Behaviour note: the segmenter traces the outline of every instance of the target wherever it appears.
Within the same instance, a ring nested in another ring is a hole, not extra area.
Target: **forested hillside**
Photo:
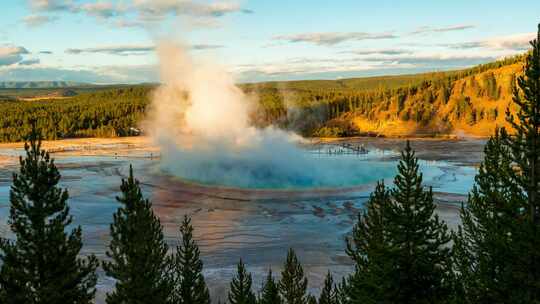
[[[385,91],[370,92],[370,97],[346,96],[344,100],[331,103],[331,117],[319,131],[321,135],[328,133],[332,135],[344,129],[351,128],[355,132],[381,134],[388,136],[414,136],[459,135],[488,136],[493,133],[496,125],[506,126],[505,111],[510,105],[510,110],[514,113],[515,107],[511,106],[512,92],[516,77],[521,73],[523,66],[521,56],[507,60],[481,66],[458,73],[450,74],[424,81],[418,84]]]
[[[31,126],[30,121],[34,120],[42,132],[44,137],[48,139],[55,139],[77,137],[109,137],[133,135],[131,127],[136,127],[142,118],[148,102],[149,87],[132,87],[128,88],[110,90],[94,93],[80,95],[65,99],[56,99],[33,101],[12,100],[0,101],[0,141],[6,142],[23,140],[23,136],[29,133]]]
[[[505,125],[505,110],[510,105],[512,88],[516,75],[522,71],[523,56],[519,56],[464,70],[423,74],[349,79],[258,83],[239,85],[258,105],[252,116],[254,123],[260,126],[275,124],[297,131],[306,136],[347,136],[367,134],[389,136],[418,136],[461,135],[489,136],[497,125]],[[24,89],[18,90],[14,96],[8,91],[0,91],[0,142],[19,141],[30,130],[29,120],[35,120],[47,139],[96,136],[103,137],[133,135],[143,117],[154,85],[134,86],[106,86],[77,88],[73,89],[77,96],[34,100],[14,100],[13,98],[25,94]],[[53,91],[43,91],[44,96],[55,96]]]
[[[264,110],[258,112],[257,121],[262,124],[279,122],[282,126],[289,127],[309,136],[345,136],[370,134],[388,136],[416,136],[463,135],[488,136],[494,131],[496,125],[505,125],[505,112],[510,103],[513,83],[517,74],[521,73],[523,63],[523,55],[459,71],[401,76],[352,79],[332,81],[306,81],[283,83],[267,83],[255,85],[246,85],[244,89],[259,96],[259,102]]]

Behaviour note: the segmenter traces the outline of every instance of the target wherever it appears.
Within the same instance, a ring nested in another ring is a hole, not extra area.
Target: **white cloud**
[[[23,59],[22,55],[27,54],[29,54],[28,49],[27,51],[24,47],[18,46],[11,46],[7,45],[9,46],[0,46],[0,67],[3,66],[8,66],[19,62],[23,60]]]
[[[47,23],[52,22],[58,19],[59,18],[55,16],[37,15],[27,15],[29,16],[25,16],[22,20],[27,26],[31,27],[35,27],[40,26]]]
[[[461,25],[453,25],[445,27],[440,27],[424,26],[419,28],[411,33],[412,34],[436,33],[455,31],[461,31],[471,29],[477,27],[474,25],[467,25],[463,24]]]
[[[413,53],[413,51],[404,49],[400,49],[396,48],[397,49],[364,49],[348,51],[343,51],[339,53],[346,54],[367,55],[392,55],[409,54]]]
[[[313,33],[304,33],[289,35],[281,35],[273,37],[274,41],[275,40],[285,41],[291,43],[299,43],[303,42],[308,43],[312,43],[318,45],[327,45],[329,46],[337,44],[348,41],[370,40],[377,39],[394,39],[399,37],[390,32],[380,33],[352,32],[315,32]]]
[[[38,64],[40,63],[40,59],[38,58],[32,58],[34,59],[29,59],[20,61],[18,64],[21,65],[25,65],[25,66],[29,65],[33,65]]]
[[[517,34],[505,36],[501,36],[478,41],[465,42],[463,43],[447,44],[441,45],[443,46],[458,49],[474,49],[483,48],[497,50],[506,50],[523,51],[530,48],[529,40],[530,41],[536,38],[536,33],[523,33],[521,34]]]
[[[130,0],[119,2],[107,0],[90,1],[81,3],[71,0],[29,0],[30,6],[34,12],[49,13],[59,12],[82,13],[91,16],[103,19],[116,19],[111,24],[123,27],[145,27],[154,22],[161,21],[170,16],[178,17],[182,16],[196,20],[192,24],[210,24],[209,20],[213,20],[231,13],[242,13],[249,14],[254,12],[241,7],[238,2],[220,0],[222,1],[207,2],[199,0]],[[30,23],[36,23],[49,21],[45,16],[38,17],[33,14],[25,18]]]
[[[69,81],[95,83],[130,83],[153,82],[157,81],[158,77],[157,72],[157,67],[149,65],[125,66],[85,67],[62,68],[58,67],[34,66],[26,66],[15,65],[7,67],[0,67],[0,81]]]
[[[194,0],[134,0],[131,8],[136,18],[126,18],[117,22],[116,25],[127,27],[146,27],[154,25],[170,17],[179,18],[191,27],[198,28],[202,28],[215,27],[219,25],[218,19],[230,14],[235,13],[251,14],[253,11],[243,8],[238,2],[224,0],[211,2],[207,2]]]
[[[29,0],[30,5],[33,10],[38,11],[60,11],[71,10],[75,8],[75,3],[71,0]]]
[[[100,2],[88,3],[82,4],[79,9],[89,15],[101,18],[109,18],[122,15],[127,11],[128,7],[123,5],[117,4],[113,4],[112,2],[102,1],[98,1]]]
[[[238,2],[228,2],[223,1],[210,3],[199,2],[188,0],[133,0],[133,7],[137,9],[140,13],[145,15],[160,16],[160,17],[168,14],[177,15],[209,16],[219,17],[229,13],[238,12],[242,12],[247,13],[251,11],[242,9]]]
[[[93,53],[101,53],[117,55],[131,55],[142,54],[150,52],[154,50],[155,46],[145,45],[121,45],[117,46],[106,46],[90,48],[72,48],[66,49],[66,53],[70,54]]]
[[[338,75],[347,75],[354,77],[372,75],[380,75],[405,72],[412,73],[432,70],[444,70],[462,68],[495,60],[496,56],[469,53],[453,54],[424,52],[424,53],[387,54],[375,53],[368,53],[346,58],[322,58],[310,57],[292,58],[278,62],[269,62],[239,65],[233,68],[233,72],[241,79],[250,81],[250,77],[256,79],[294,79],[326,77],[334,78]]]
[[[361,71],[370,70],[383,67],[375,63],[367,63],[355,58],[334,59],[322,58],[291,58],[287,60],[279,62],[268,62],[257,64],[249,64],[239,65],[233,68],[233,72],[239,74],[252,73],[256,73],[270,76],[296,74],[319,73],[333,72],[356,71]]]
[[[207,50],[223,48],[224,47],[223,45],[213,44],[193,44],[195,45],[191,45],[191,49],[194,50]]]
[[[361,60],[371,62],[377,62],[383,64],[409,64],[418,67],[423,66],[437,68],[447,67],[458,68],[465,67],[496,60],[498,56],[486,54],[460,54],[438,53],[413,53],[409,54],[386,55],[384,54],[378,55],[372,55],[360,57]]]
[[[152,52],[156,49],[154,45],[110,45],[108,46],[104,46],[88,48],[72,48],[66,49],[66,53],[75,55],[83,53],[98,53],[116,55],[140,55]],[[204,50],[222,48],[222,45],[208,44],[195,44],[191,46],[191,50]]]

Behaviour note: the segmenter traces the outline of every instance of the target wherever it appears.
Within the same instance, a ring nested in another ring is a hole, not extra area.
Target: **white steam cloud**
[[[230,186],[258,188],[326,187],[347,186],[377,179],[389,177],[393,174],[393,164],[383,164],[366,166],[356,159],[328,160],[317,159],[298,146],[304,140],[298,135],[272,127],[261,129],[251,126],[249,115],[256,103],[248,98],[235,84],[233,78],[217,64],[195,61],[188,52],[189,48],[183,48],[170,43],[161,43],[157,48],[160,61],[160,72],[162,84],[154,93],[149,114],[144,127],[160,147],[162,152],[162,169],[173,175],[192,181]]]

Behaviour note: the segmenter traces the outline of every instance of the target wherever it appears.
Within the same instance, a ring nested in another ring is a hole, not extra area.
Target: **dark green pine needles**
[[[388,191],[382,183],[378,184],[367,205],[366,211],[362,214],[353,230],[352,236],[348,243],[347,252],[356,263],[356,271],[342,285],[343,301],[347,303],[441,303],[450,296],[451,277],[449,241],[450,237],[446,226],[434,212],[435,206],[431,189],[425,189],[422,184],[422,175],[419,171],[418,161],[408,142],[398,165],[398,173],[394,180],[394,187]]]
[[[41,149],[41,136],[34,128],[25,145],[26,157],[20,159],[20,172],[14,175],[10,195],[10,214],[8,222],[17,240],[12,241],[5,239],[0,240],[0,258],[2,265],[0,272],[0,303],[92,303],[95,292],[96,278],[95,271],[98,263],[94,255],[84,258],[78,258],[82,247],[81,228],[77,227],[66,234],[67,228],[72,222],[67,203],[68,199],[68,192],[58,187],[58,183],[61,177],[57,168],[47,152]]]
[[[281,279],[279,283],[279,287],[283,303],[288,304],[307,304],[309,299],[307,292],[307,287],[308,281],[304,274],[303,269],[293,249],[289,249],[286,260],[281,275]]]
[[[161,223],[152,210],[150,201],[143,198],[139,184],[133,175],[133,170],[130,166],[129,176],[126,180],[122,180],[121,189],[122,194],[117,199],[121,206],[114,215],[111,227],[111,241],[106,254],[111,260],[102,264],[107,276],[116,279],[115,290],[107,295],[106,300],[108,304],[119,303],[161,304],[170,302],[173,289],[173,282],[170,272],[170,261],[167,255],[168,247],[164,240]]]
[[[484,161],[476,178],[476,184],[470,195],[468,202],[462,210],[462,219],[463,225],[455,236],[455,247],[456,273],[460,274],[457,281],[459,286],[457,298],[466,303],[540,303],[540,131],[540,24],[537,37],[531,44],[533,48],[527,55],[523,75],[518,78],[513,94],[514,106],[519,107],[517,117],[512,116],[507,109],[507,119],[513,128],[512,133],[502,129],[495,134],[486,145]]]
[[[228,297],[230,304],[257,304],[256,298],[252,290],[252,277],[250,273],[247,273],[245,266],[241,259],[237,266],[237,274],[232,280],[230,284],[230,289]]]
[[[267,276],[265,282],[264,280],[263,286],[261,291],[261,295],[258,301],[259,304],[281,304],[282,300],[279,291],[279,287],[272,275],[272,272],[270,268]]]
[[[210,304],[210,299],[209,292],[202,272],[203,268],[203,264],[200,258],[200,252],[198,247],[193,238],[193,228],[189,217],[185,216],[180,227],[181,240],[178,245],[174,263],[174,276],[175,280],[174,303],[183,304]]]
[[[519,108],[516,120],[507,110],[507,119],[512,125],[515,135],[505,136],[506,144],[510,147],[512,154],[512,159],[516,165],[519,173],[516,179],[517,183],[526,195],[527,202],[523,209],[523,214],[519,219],[522,223],[521,234],[517,236],[514,249],[522,254],[518,255],[516,261],[515,280],[521,283],[522,294],[516,296],[516,301],[522,301],[528,303],[540,303],[540,297],[540,24],[538,24],[537,40],[530,41],[533,48],[527,56],[524,70],[524,74],[517,79],[518,88],[514,89],[513,101]]]
[[[324,282],[323,288],[319,297],[318,304],[338,304],[339,300],[337,290],[334,284],[333,278],[330,272],[328,272]]]
[[[346,252],[352,259],[355,263],[355,271],[342,285],[341,291],[347,300],[347,303],[377,303],[381,299],[385,297],[386,291],[390,288],[389,281],[385,280],[386,275],[392,272],[392,262],[389,257],[387,238],[385,234],[386,223],[387,219],[382,215],[390,200],[390,194],[383,182],[379,182],[376,186],[375,191],[371,193],[370,197],[363,211],[359,213],[357,223],[353,228],[351,235],[347,240]]]
[[[453,255],[456,271],[459,275],[456,281],[456,295],[458,299],[471,303],[509,303],[515,290],[519,290],[521,282],[515,281],[512,276],[516,256],[521,254],[513,249],[513,241],[515,236],[519,234],[521,224],[517,221],[520,217],[526,198],[515,181],[515,173],[511,159],[510,150],[503,144],[499,130],[486,144],[484,160],[475,179],[475,185],[469,196],[467,204],[463,207],[461,213],[462,225],[455,234]]]
[[[446,224],[434,213],[435,207],[431,188],[426,190],[422,183],[422,175],[419,171],[418,161],[408,142],[402,154],[401,159],[398,165],[398,173],[394,180],[394,187],[390,191],[391,200],[383,214],[386,224],[385,230],[389,238],[389,257],[394,264],[390,281],[391,285],[388,293],[399,303],[440,303],[449,296],[450,252],[449,246],[450,236]]]

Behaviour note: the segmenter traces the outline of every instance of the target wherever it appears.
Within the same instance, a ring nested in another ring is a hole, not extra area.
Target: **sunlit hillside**
[[[305,136],[336,137],[363,135],[398,136],[489,136],[496,127],[505,125],[505,112],[511,100],[512,83],[522,69],[523,56],[519,56],[463,70],[423,74],[329,80],[254,83],[239,85],[256,105],[251,116],[253,123],[259,126],[274,124],[300,133]],[[30,120],[36,120],[48,139],[97,136],[102,137],[134,135],[133,130],[139,128],[155,85],[119,86],[94,86],[86,85],[64,88],[34,89],[0,89],[0,96],[4,96],[4,102],[0,102],[0,108],[4,114],[0,119],[0,141],[19,141],[28,130]]]
[[[515,63],[473,74],[447,83],[427,82],[415,87],[405,89],[377,103],[369,111],[348,111],[335,120],[351,121],[360,132],[370,132],[390,136],[447,135],[462,135],[485,136],[492,134],[496,126],[506,126],[505,113],[512,101],[512,88],[516,75],[522,71],[522,63]]]

